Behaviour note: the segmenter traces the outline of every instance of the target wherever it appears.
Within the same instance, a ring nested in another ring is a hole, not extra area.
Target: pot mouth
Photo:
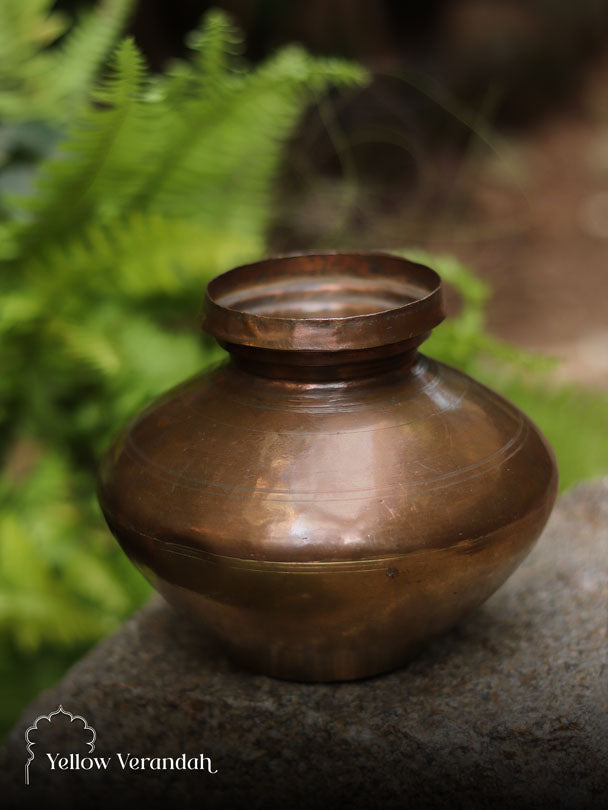
[[[397,343],[427,334],[444,319],[444,314],[440,276],[430,268],[388,253],[354,252],[312,252],[284,255],[237,267],[217,277],[207,285],[203,328],[221,342],[277,350],[334,351],[364,349]]]

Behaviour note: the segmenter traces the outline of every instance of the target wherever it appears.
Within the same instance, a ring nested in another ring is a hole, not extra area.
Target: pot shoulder
[[[511,525],[534,537],[545,523],[555,498],[558,478],[553,454],[538,429],[519,409],[471,377],[421,355],[411,371],[396,371],[367,380],[317,384],[267,379],[252,375],[230,364],[188,381],[153,403],[118,438],[102,463],[99,487],[101,504],[108,521],[123,544],[169,542],[211,554],[247,559],[301,561],[373,559],[476,542]]]

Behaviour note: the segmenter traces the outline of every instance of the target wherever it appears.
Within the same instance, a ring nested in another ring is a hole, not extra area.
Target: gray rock
[[[283,682],[237,669],[212,643],[155,598],[119,631],[80,661],[56,687],[42,694],[24,713],[0,755],[3,806],[122,807],[136,802],[204,808],[412,807],[463,808],[509,807],[596,808],[608,805],[608,674],[607,657],[608,591],[608,480],[579,487],[562,498],[536,548],[504,587],[463,625],[431,644],[412,664],[394,673],[357,682],[313,685]],[[56,723],[47,742],[38,740],[29,788],[24,786],[25,729],[39,716],[59,706],[83,716],[98,733],[94,755],[111,757],[107,771],[51,770],[44,751],[85,751],[75,741],[75,722]],[[213,770],[122,770],[117,754],[138,756],[208,756]]]

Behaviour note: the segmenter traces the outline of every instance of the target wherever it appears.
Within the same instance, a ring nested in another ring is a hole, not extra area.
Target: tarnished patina
[[[126,552],[168,600],[213,633],[238,662],[271,675],[300,680],[352,679],[401,666],[428,639],[455,624],[490,595],[521,562],[545,524],[556,496],[557,474],[553,453],[537,428],[520,410],[475,380],[418,352],[418,346],[444,317],[440,278],[431,269],[388,254],[320,253],[278,257],[229,271],[208,284],[204,327],[231,353],[227,362],[188,381],[157,400],[122,432],[103,461],[98,489],[108,524]]]

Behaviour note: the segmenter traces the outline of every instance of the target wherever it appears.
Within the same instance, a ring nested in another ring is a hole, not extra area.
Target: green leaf
[[[85,14],[69,32],[54,55],[52,91],[58,104],[67,102],[73,110],[86,100],[90,92],[91,84],[96,78],[108,54],[112,50],[126,23],[134,5],[134,0],[102,0],[95,9]]]
[[[29,207],[32,218],[31,224],[25,228],[21,238],[24,255],[28,256],[35,252],[43,252],[46,246],[54,240],[61,241],[77,227],[99,213],[104,203],[112,209],[115,204],[113,195],[117,187],[120,166],[124,164],[127,152],[134,159],[137,142],[136,137],[140,122],[139,109],[139,96],[143,79],[143,61],[132,40],[126,39],[119,46],[113,58],[111,74],[96,94],[96,103],[89,106],[79,123],[73,128],[67,138],[58,148],[58,155],[43,164],[36,193],[31,199]]]
[[[92,82],[123,29],[134,3],[130,0],[100,0],[95,9],[82,16],[79,22],[71,28],[65,15],[52,10],[54,0],[3,0],[0,4],[0,117],[16,120],[44,120],[64,123],[90,93]],[[65,34],[57,46],[57,40]]]

